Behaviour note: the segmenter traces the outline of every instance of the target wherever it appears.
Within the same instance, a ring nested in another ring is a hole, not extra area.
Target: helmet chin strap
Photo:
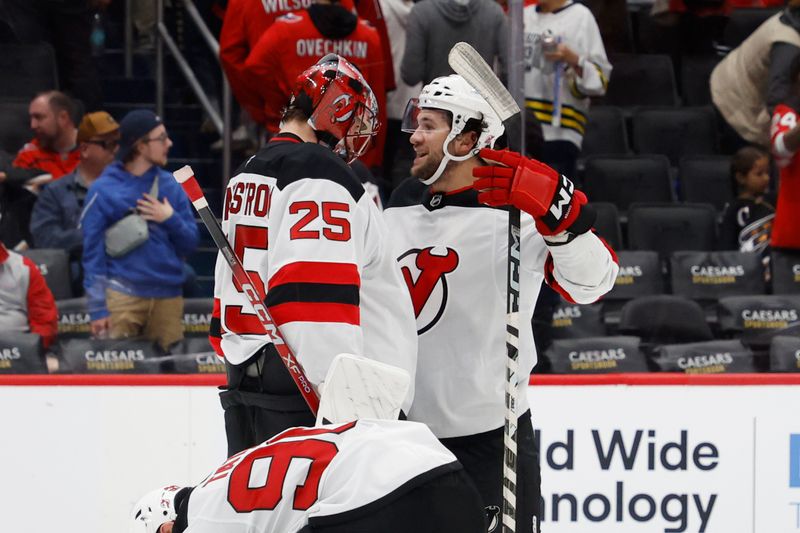
[[[464,161],[476,155],[478,150],[472,150],[467,154],[463,156],[455,156],[449,153],[448,147],[449,143],[459,134],[451,132],[443,142],[443,150],[444,156],[437,169],[431,177],[420,181],[425,185],[431,185],[439,179],[450,161],[458,161],[456,162]]]

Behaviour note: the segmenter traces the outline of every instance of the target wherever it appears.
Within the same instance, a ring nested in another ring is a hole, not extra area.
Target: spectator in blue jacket
[[[149,110],[136,110],[127,114],[120,123],[120,144],[116,161],[109,165],[89,190],[82,216],[84,281],[90,313],[92,334],[97,337],[125,338],[142,336],[155,341],[165,350],[183,337],[181,320],[183,312],[182,285],[184,281],[183,258],[195,249],[199,237],[189,200],[170,173],[163,169],[172,143],[160,118]],[[123,254],[109,254],[106,231],[133,211],[147,221],[148,235],[145,241]]]
[[[119,143],[119,124],[107,113],[102,110],[84,115],[78,129],[77,138],[80,160],[76,169],[69,174],[44,186],[37,199],[31,215],[30,230],[33,237],[33,248],[55,248],[64,249],[69,254],[72,283],[75,295],[82,293],[82,269],[81,258],[83,246],[83,238],[79,223],[81,213],[88,189],[104,170],[114,159]]]

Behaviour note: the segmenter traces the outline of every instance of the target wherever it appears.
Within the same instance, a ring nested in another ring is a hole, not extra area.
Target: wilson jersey
[[[316,520],[355,510],[382,500],[388,503],[434,477],[462,468],[456,459],[423,424],[405,421],[359,420],[350,423],[309,428],[291,428],[260,445],[244,451],[232,457],[193,489],[189,497],[186,533],[238,533],[265,532],[294,533],[309,523],[313,526]]]
[[[785,146],[783,136],[797,125],[798,117],[796,109],[800,108],[800,102],[788,102],[777,105],[772,118],[771,137],[771,148],[776,162],[780,168],[780,179],[775,216],[773,223],[771,237],[771,246],[781,248],[800,248],[800,187],[800,159],[795,152],[790,152]]]
[[[569,2],[561,8],[551,13],[540,13],[536,5],[526,6],[524,12],[525,91],[526,106],[532,110],[542,126],[545,141],[566,140],[580,147],[588,118],[589,96],[602,96],[606,90],[612,67],[607,58],[598,26],[590,10],[583,4]],[[555,93],[556,79],[554,64],[545,58],[542,49],[542,36],[549,31],[582,58],[582,75],[578,76],[573,69],[561,70],[560,92]],[[552,124],[554,111],[556,104],[561,106],[560,127]]]
[[[395,191],[384,214],[387,220],[398,263],[412,297],[419,339],[415,400],[407,418],[427,423],[438,438],[466,436],[497,429],[504,424],[505,407],[504,398],[506,353],[507,211],[478,204],[476,193],[471,187],[447,194],[433,194],[414,180],[408,180]],[[521,259],[519,313],[519,359],[517,412],[522,415],[528,408],[525,390],[537,358],[530,321],[543,279],[565,297],[579,303],[591,303],[612,288],[618,268],[613,254],[601,240],[592,233],[580,235],[567,245],[548,247],[536,229],[532,216],[521,213]]]
[[[222,227],[265,302],[270,314],[314,386],[323,381],[332,360],[339,353],[357,354],[400,367],[414,375],[416,362],[415,326],[410,298],[396,266],[382,215],[348,165],[322,145],[301,142],[294,134],[279,134],[240,168],[227,187]],[[221,335],[221,351],[231,364],[242,364],[268,342],[245,296],[234,282],[227,261],[219,254],[215,272],[215,294],[220,325],[211,324]],[[408,409],[413,393],[410,389],[404,409]]]

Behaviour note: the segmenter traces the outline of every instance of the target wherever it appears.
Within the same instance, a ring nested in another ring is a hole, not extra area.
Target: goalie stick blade
[[[339,354],[334,358],[325,380],[317,418],[317,424],[345,422],[365,418],[397,420],[403,403],[410,386],[410,375],[404,369],[351,354]]]
[[[453,46],[448,55],[448,62],[455,72],[460,75],[475,89],[484,97],[503,122],[520,112],[520,108],[510,93],[503,85],[486,62],[472,46],[465,42],[459,42]]]

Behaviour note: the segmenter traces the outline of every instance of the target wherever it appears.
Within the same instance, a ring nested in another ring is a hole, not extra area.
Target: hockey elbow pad
[[[512,205],[532,216],[541,235],[555,235],[567,231],[575,235],[589,231],[594,223],[593,211],[585,208],[587,200],[583,192],[576,190],[569,179],[543,163],[523,156],[516,152],[481,149],[480,156],[489,165],[473,168],[473,176],[477,178],[472,187],[478,191],[478,201],[491,206]]]

